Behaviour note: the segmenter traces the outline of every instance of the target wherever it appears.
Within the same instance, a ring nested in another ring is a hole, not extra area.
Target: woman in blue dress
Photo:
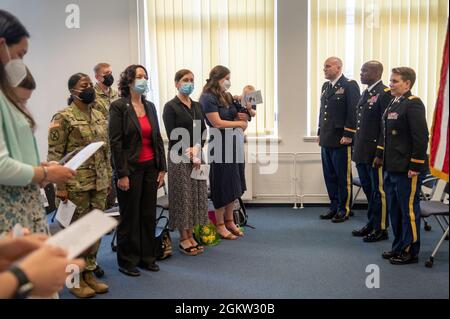
[[[243,163],[244,160],[241,148],[236,145],[236,141],[239,137],[239,133],[233,131],[238,128],[240,128],[245,131],[248,125],[248,115],[244,113],[239,113],[234,102],[232,96],[228,91],[231,85],[230,78],[230,70],[223,66],[216,66],[211,71],[206,85],[204,86],[200,101],[207,125],[210,127],[209,144],[210,179],[211,197],[216,213],[216,221],[217,231],[221,237],[225,239],[234,240],[243,235],[242,231],[238,228],[233,219],[233,212],[235,200],[242,196],[246,189],[245,177],[239,167],[239,163]]]

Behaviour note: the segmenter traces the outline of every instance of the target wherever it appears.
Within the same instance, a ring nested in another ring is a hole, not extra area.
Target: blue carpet
[[[351,236],[351,230],[365,224],[365,212],[356,212],[355,217],[343,224],[334,224],[329,221],[318,220],[324,208],[306,208],[302,210],[294,210],[288,207],[257,207],[248,209],[249,221],[256,229],[246,228],[245,237],[234,241],[223,241],[217,246],[209,248],[203,254],[194,257],[186,256],[175,250],[173,256],[159,263],[161,270],[156,273],[142,271],[142,275],[136,278],[123,275],[117,270],[116,257],[110,248],[111,235],[103,239],[98,261],[105,270],[106,275],[103,279],[110,285],[110,292],[94,298],[216,299],[223,298],[277,299],[282,298],[290,299],[313,298],[449,298],[449,242],[445,241],[435,259],[435,266],[431,269],[426,268],[424,264],[442,233],[437,223],[430,219],[430,223],[433,227],[432,232],[421,231],[422,245],[419,264],[402,266],[394,266],[380,256],[383,251],[390,249],[392,234],[389,241],[368,244],[357,238]],[[372,263],[380,267],[380,289],[366,289],[366,267]],[[66,289],[60,293],[61,298],[74,298]],[[178,247],[178,235],[175,231],[172,235],[174,247]]]

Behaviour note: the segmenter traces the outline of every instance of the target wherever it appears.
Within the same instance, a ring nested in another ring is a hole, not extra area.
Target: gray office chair
[[[420,195],[420,200],[424,200],[427,201],[432,199],[435,193],[438,183],[439,179],[431,174],[427,174],[424,178],[421,184]],[[423,217],[422,216],[422,220],[424,221],[424,230],[427,231],[431,231],[432,227],[428,224],[427,218]]]
[[[433,216],[437,221],[441,228],[442,228],[443,234],[437,244],[431,255],[425,264],[426,267],[431,268],[433,267],[434,261],[435,256],[443,242],[448,238],[449,232],[449,204],[444,203],[444,202],[449,194],[449,184],[447,183],[444,190],[440,200],[439,201],[433,200],[421,200],[420,203],[421,213],[421,217],[426,218]]]

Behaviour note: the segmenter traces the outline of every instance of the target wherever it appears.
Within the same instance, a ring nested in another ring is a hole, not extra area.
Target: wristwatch
[[[34,286],[29,280],[25,273],[18,267],[14,266],[9,269],[9,270],[17,279],[19,284],[15,294],[13,298],[16,299],[23,299],[27,298],[27,297],[34,288]]]

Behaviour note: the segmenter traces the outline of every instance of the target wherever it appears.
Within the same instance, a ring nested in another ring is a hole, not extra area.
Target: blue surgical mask
[[[188,96],[193,93],[193,92],[195,88],[194,83],[185,83],[180,86],[179,91],[180,92],[183,94]]]
[[[144,79],[136,79],[135,82],[133,89],[135,92],[142,95],[148,92],[149,90],[148,80]]]

